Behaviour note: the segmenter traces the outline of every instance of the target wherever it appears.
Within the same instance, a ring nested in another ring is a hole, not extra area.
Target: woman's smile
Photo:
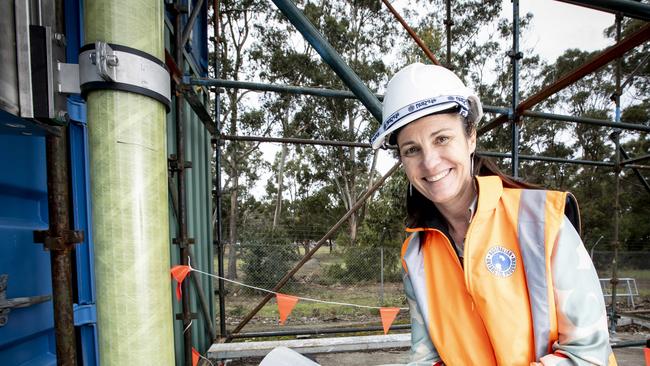
[[[437,182],[444,178],[450,173],[451,169],[446,169],[439,173],[428,177],[422,178],[428,182],[433,183]]]

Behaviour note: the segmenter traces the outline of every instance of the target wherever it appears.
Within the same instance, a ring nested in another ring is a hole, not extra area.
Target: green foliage
[[[279,231],[272,232],[268,231],[251,230],[241,234],[241,245],[243,252],[242,258],[243,264],[241,268],[244,274],[246,283],[257,287],[268,288],[275,285],[293,266],[298,259],[299,259],[289,238],[283,233]],[[291,279],[284,289],[290,288],[296,283]]]

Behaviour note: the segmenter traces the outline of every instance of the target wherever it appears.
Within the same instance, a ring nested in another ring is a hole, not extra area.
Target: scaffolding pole
[[[623,130],[642,132],[650,132],[650,126],[639,124],[618,122],[606,120],[583,117],[568,116],[541,112],[529,111],[524,111],[521,115],[534,118],[540,118],[558,121],[579,123],[604,127],[610,127]]]
[[[261,136],[245,136],[223,135],[218,138],[220,140],[235,141],[269,142],[274,143],[287,143],[307,145],[337,146],[352,147],[371,148],[371,144],[347,141],[336,141],[285,137],[281,138]],[[553,162],[571,164],[611,167],[615,166],[614,162],[584,160],[530,155],[523,155],[519,155],[520,160]],[[477,154],[488,157],[505,158],[512,159],[512,153],[489,152],[483,151],[477,151]],[[630,164],[625,168],[636,169],[650,169],[650,166],[644,165]]]
[[[453,24],[451,17],[451,7],[450,0],[445,0],[446,8],[446,18],[444,22],[446,29],[446,65],[445,65],[448,69],[453,70],[451,59],[451,28]]]
[[[437,59],[429,49],[413,30],[406,22],[403,18],[390,3],[390,2],[386,0],[381,0],[384,4],[398,21],[408,33],[433,64],[440,65],[440,63]]]
[[[185,170],[191,167],[185,159],[185,140],[184,97],[182,93],[176,92],[175,101],[176,152],[175,156],[169,156],[171,174],[176,174],[177,182],[177,227],[176,238],[173,239],[173,243],[179,246],[181,265],[189,265],[190,251],[189,245],[194,241],[188,237],[187,219],[186,174]],[[181,300],[182,304],[182,314],[177,314],[176,319],[182,321],[183,337],[183,365],[192,366],[192,333],[190,328],[193,318],[190,301],[191,300],[190,281],[185,281],[182,285],[183,296]],[[182,71],[184,66],[183,49],[184,49],[181,1],[177,1],[174,26],[175,46],[175,63]]]
[[[639,2],[640,1],[622,0],[587,0],[589,1],[581,0],[555,0],[562,2],[615,14],[621,14],[627,17],[638,19],[646,21],[650,21],[650,6]]]
[[[618,270],[617,266],[618,258],[618,252],[620,244],[619,238],[620,222],[620,185],[621,161],[620,130],[615,130],[612,134],[615,144],[615,164],[614,168],[615,190],[614,227],[614,236],[613,240],[614,254],[612,262],[611,293],[610,333],[616,333],[617,318],[616,309],[616,304],[618,277]],[[615,92],[612,98],[615,103],[615,120],[620,123],[621,111],[621,103],[620,99],[621,93],[621,67],[622,57],[616,59],[615,82]],[[617,42],[620,42],[622,27],[622,15],[616,14],[616,36]]]
[[[333,98],[342,98],[357,99],[356,95],[350,91],[320,88],[303,87],[297,86],[274,84],[219,79],[201,78],[192,77],[187,80],[189,85],[198,85],[202,86],[241,89],[262,92],[271,92],[312,95],[317,96]],[[542,118],[556,121],[581,123],[598,126],[619,128],[625,130],[644,132],[650,132],[650,127],[642,124],[616,122],[608,120],[564,115],[525,110],[518,115],[535,118]],[[491,113],[508,114],[512,110],[508,107],[504,107],[484,105],[483,110]],[[379,94],[374,94],[379,100],[383,100],[383,95]]]
[[[650,158],[650,155],[646,155],[635,159],[630,159],[628,154],[624,150],[623,148],[619,146],[619,150],[622,156],[625,160],[621,162],[621,165],[626,168],[631,168],[644,187],[646,191],[650,194],[650,185],[643,175],[639,171],[636,166],[630,163]]]
[[[307,42],[318,52],[321,57],[335,72],[339,77],[359,99],[377,121],[382,122],[382,110],[381,103],[367,87],[353,70],[349,67],[338,53],[327,41],[291,0],[272,0],[279,9],[302,35]]]
[[[219,320],[220,338],[226,337],[225,291],[224,274],[224,265],[222,235],[222,214],[221,210],[222,204],[221,177],[221,147],[218,140],[213,139],[213,144],[215,151],[215,206],[215,219],[214,227],[217,251],[218,269],[217,269],[219,277],[218,286],[219,308]],[[214,31],[213,45],[214,51],[214,71],[215,79],[219,77],[220,64],[219,61],[219,20],[220,0],[213,0]],[[219,89],[215,87],[214,116],[215,129],[217,137],[221,132],[221,121],[220,110],[221,106]]]
[[[512,159],[511,163],[512,167],[512,176],[517,179],[519,175],[519,143],[520,137],[519,114],[520,113],[517,109],[519,101],[519,61],[523,56],[519,49],[519,33],[520,29],[519,8],[519,0],[512,0],[513,20],[513,46],[508,55],[511,59],[512,67],[512,100],[511,107],[512,113],[509,115],[512,131]]]

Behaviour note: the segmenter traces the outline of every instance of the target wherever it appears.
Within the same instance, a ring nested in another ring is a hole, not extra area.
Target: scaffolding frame
[[[223,278],[223,246],[221,228],[221,141],[250,141],[356,147],[368,148],[369,144],[359,142],[318,140],[294,138],[278,138],[255,136],[230,136],[221,134],[219,88],[230,88],[260,91],[311,95],[332,98],[354,98],[359,100],[377,120],[381,122],[381,96],[372,93],[295,5],[289,0],[272,0],[277,8],[282,12],[351,91],[257,83],[218,79],[219,59],[214,57],[215,79],[185,77],[173,63],[182,61],[182,56],[166,60],[178,89],[183,93],[212,135],[216,154],[215,221],[215,244],[218,250],[219,276]],[[512,138],[512,149],[511,153],[483,152],[479,153],[486,156],[512,159],[513,175],[517,177],[519,160],[543,161],[608,167],[615,170],[618,182],[620,169],[632,169],[650,194],[650,186],[638,170],[650,168],[637,163],[650,159],[650,155],[630,158],[615,138],[617,157],[614,162],[603,162],[583,160],[570,160],[552,157],[519,155],[519,124],[522,117],[542,118],[559,122],[570,122],[640,132],[650,132],[650,126],[620,122],[620,112],[615,121],[561,115],[532,111],[533,106],[578,80],[614,60],[620,60],[623,54],[650,39],[650,24],[646,24],[638,31],[617,43],[586,63],[522,102],[518,98],[519,88],[518,79],[519,61],[523,56],[519,49],[519,0],[513,0],[513,46],[508,55],[512,61],[513,75],[512,104],[508,107],[485,106],[485,110],[500,115],[477,130],[480,135],[507,122],[513,125]],[[225,296],[223,280],[219,280],[220,326],[219,341],[228,341],[237,338],[334,333],[338,331],[325,329],[284,332],[239,333],[249,320],[271,299],[272,295],[267,296],[229,333],[225,327]],[[642,4],[629,0],[591,1],[577,1],[555,0],[617,14],[618,27],[623,16],[650,21],[650,5]],[[272,290],[278,291],[287,281],[349,217],[364,203],[401,164],[397,163],[380,179],[362,195],[356,203]],[[210,117],[204,106],[192,102],[192,86],[208,86],[215,94],[214,115]],[[440,64],[433,54],[410,28],[388,1],[382,1],[434,64]],[[445,21],[447,36],[446,66],[451,67],[451,2],[447,0]],[[216,53],[218,32],[219,0],[212,1],[215,32],[214,47]],[[183,45],[195,17],[191,17],[182,34],[177,32],[177,44]],[[620,84],[620,67],[617,67],[617,94],[628,83]],[[368,327],[346,328],[345,332],[368,332]],[[610,316],[616,321],[616,310],[613,305]],[[407,329],[409,326],[395,326],[391,329]],[[616,271],[611,282],[615,287]],[[179,196],[185,194],[179,185]],[[617,236],[618,228],[616,224],[615,231]],[[616,214],[618,224],[618,208]]]

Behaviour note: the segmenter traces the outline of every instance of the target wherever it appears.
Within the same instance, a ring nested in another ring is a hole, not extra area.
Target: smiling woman
[[[408,231],[412,233],[403,244],[402,253],[405,289],[410,308],[412,324],[412,365],[616,365],[609,343],[604,302],[597,276],[579,236],[579,218],[577,204],[570,193],[543,190],[506,176],[485,159],[476,156],[476,125],[483,115],[480,100],[455,74],[440,66],[412,64],[399,71],[388,84],[383,106],[384,122],[372,139],[373,148],[396,146],[409,182],[407,197]]]

